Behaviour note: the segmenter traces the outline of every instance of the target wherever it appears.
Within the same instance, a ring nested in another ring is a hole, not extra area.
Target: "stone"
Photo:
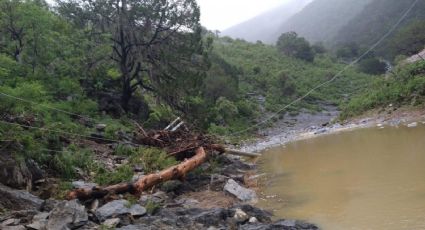
[[[110,202],[97,209],[95,213],[96,217],[101,221],[103,221],[109,218],[114,217],[125,214],[130,214],[133,216],[142,216],[146,214],[146,209],[138,204],[132,205],[130,208],[130,204],[129,201],[125,200],[116,200],[111,202]]]
[[[166,193],[162,191],[159,191],[153,194],[143,195],[142,195],[139,200],[139,202],[141,205],[145,205],[149,202],[147,201],[153,202],[159,204],[163,203],[167,200],[169,199],[169,198]]]
[[[42,230],[46,229],[47,223],[47,219],[51,213],[45,212],[37,214],[33,217],[32,222],[31,224],[25,226],[28,228],[36,230]]]
[[[93,189],[91,188],[96,187],[99,186],[95,183],[91,183],[82,181],[75,181],[73,182],[72,183],[72,187],[75,189]]]
[[[256,217],[252,217],[247,221],[250,223],[258,223],[259,222],[257,218]]]
[[[100,200],[96,199],[90,204],[90,210],[94,212],[95,211],[98,209],[99,205],[99,201]]]
[[[418,125],[418,123],[416,122],[415,122],[408,124],[407,127],[412,128],[419,126]]]
[[[25,161],[19,161],[15,160],[11,154],[6,153],[2,153],[0,156],[0,183],[6,186],[16,189],[21,189],[32,190],[32,182],[33,180],[31,172],[28,167]]]
[[[105,131],[105,130],[107,126],[106,124],[97,124],[95,128],[96,128],[97,131],[101,132]]]
[[[100,220],[103,221],[111,217],[113,217],[128,213],[129,213],[129,209],[127,207],[129,206],[129,202],[126,200],[115,200],[104,205],[97,209],[95,213],[96,217]]]
[[[55,207],[60,201],[50,198],[46,200],[45,201],[42,207],[41,211],[48,212],[52,211]]]
[[[11,218],[13,219],[9,219],[2,222],[1,225],[2,226],[16,225],[20,223],[20,220],[19,219]]]
[[[254,202],[258,200],[256,193],[253,190],[245,188],[240,185],[235,181],[233,179],[229,179],[224,187],[224,191],[229,193],[233,195],[239,199],[240,200],[246,202]]]
[[[44,202],[44,201],[36,196],[35,196],[28,192],[23,190],[16,190],[6,186],[0,184],[0,206],[2,206],[5,208],[12,210],[26,210],[30,209],[35,210],[40,210]]]
[[[136,217],[145,215],[147,211],[146,208],[145,208],[138,204],[134,204],[136,205],[131,206],[129,210],[129,212],[131,215]]]
[[[103,222],[103,225],[109,228],[113,228],[117,226],[120,222],[121,221],[120,218],[113,218],[111,219],[107,219],[107,220]]]
[[[88,215],[86,211],[84,206],[78,203],[76,199],[71,201],[65,201],[58,203],[52,211],[52,213],[49,217],[47,224],[47,229],[54,229],[63,230],[74,229],[80,227],[84,225],[88,222]]]
[[[249,219],[250,217],[243,211],[239,208],[238,207],[235,211],[235,213],[233,217],[238,223],[242,223]]]
[[[256,217],[259,222],[266,223],[271,222],[272,213],[271,215],[271,213],[248,204],[241,204],[243,205],[238,205],[232,208],[234,209],[238,208],[245,212],[248,216],[255,217]]]
[[[4,230],[26,230],[26,228],[24,226],[20,225],[16,226],[5,226],[0,229]]]

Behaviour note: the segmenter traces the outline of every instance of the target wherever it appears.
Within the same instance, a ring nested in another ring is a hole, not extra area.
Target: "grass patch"
[[[178,162],[172,157],[168,157],[168,154],[164,151],[160,149],[156,148],[139,148],[135,150],[133,154],[130,158],[130,164],[135,165],[139,165],[143,167],[145,173],[149,173],[164,169],[172,166],[178,164]]]
[[[130,181],[132,178],[134,173],[132,167],[128,165],[124,165],[117,168],[115,171],[111,172],[108,171],[103,168],[99,168],[94,179],[97,184],[102,185],[106,185],[115,184],[123,182]]]

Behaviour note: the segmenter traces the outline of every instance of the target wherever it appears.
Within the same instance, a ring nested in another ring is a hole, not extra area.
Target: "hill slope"
[[[335,37],[339,30],[361,12],[363,11],[366,5],[373,0],[359,0],[355,1],[351,0],[315,0],[298,13],[282,24],[274,35],[275,40],[283,32],[293,31],[313,42],[321,41],[326,43],[334,37]]]
[[[375,42],[392,27],[414,1],[415,0],[406,0],[402,1],[398,0],[373,0],[365,9],[352,19],[343,27],[340,30],[333,39],[332,44],[341,44],[354,42],[362,46],[369,46]],[[398,28],[399,30],[405,27],[414,21],[420,20],[425,21],[425,1],[419,1]],[[391,37],[385,41],[383,45],[380,47],[381,51],[387,49],[392,36],[398,33],[396,30]]]
[[[222,36],[229,36],[233,38],[241,38],[253,42],[260,40],[264,42],[274,42],[276,39],[275,35],[279,26],[292,16],[301,10],[305,6],[313,0],[297,0],[284,4],[277,8],[270,11],[257,16],[249,20],[222,31]]]

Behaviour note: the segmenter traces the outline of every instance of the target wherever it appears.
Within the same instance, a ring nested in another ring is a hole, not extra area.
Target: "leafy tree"
[[[128,0],[99,0],[91,1],[87,0],[69,1],[58,1],[59,11],[62,15],[88,30],[94,30],[93,34],[109,35],[111,50],[110,56],[115,63],[120,72],[121,96],[121,105],[125,111],[129,111],[129,103],[135,92],[140,88],[154,92],[158,92],[165,83],[175,80],[175,76],[172,75],[171,69],[179,69],[179,64],[175,60],[191,60],[193,53],[200,51],[199,46],[189,52],[179,52],[188,48],[187,42],[199,43],[200,36],[195,36],[188,40],[192,33],[200,33],[199,17],[200,15],[199,8],[195,0],[150,0],[146,1]],[[195,37],[199,41],[193,41]]]
[[[369,57],[359,62],[359,70],[363,72],[368,74],[372,74],[377,75],[386,73],[387,67],[386,63],[379,60],[378,58],[374,57]]]
[[[337,49],[336,54],[338,58],[349,59],[356,57],[359,55],[359,47],[356,43],[352,42],[351,43],[347,43],[339,48]]]
[[[313,44],[311,48],[312,48],[312,49],[315,54],[321,54],[326,53],[326,49],[323,43],[321,42],[316,42],[318,43]]]
[[[288,56],[294,57],[300,59],[310,62],[314,61],[314,54],[311,47],[309,43],[306,39],[302,37],[298,37],[298,34],[295,32],[289,32],[282,34],[279,38],[276,45],[279,51]]]
[[[415,54],[419,52],[425,48],[425,20],[420,20],[410,23],[408,26],[404,27],[389,41],[390,45],[389,53],[394,57],[398,55],[405,55],[410,56]]]

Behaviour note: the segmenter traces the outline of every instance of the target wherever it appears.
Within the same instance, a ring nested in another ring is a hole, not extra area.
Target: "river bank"
[[[335,106],[327,106],[320,112],[314,114],[307,112],[302,112],[295,116],[285,115],[285,118],[279,121],[272,127],[266,129],[260,133],[259,137],[243,143],[237,147],[240,151],[255,152],[261,152],[267,149],[287,144],[287,143],[314,137],[362,128],[377,126],[383,127],[386,126],[415,126],[415,122],[425,122],[425,108],[421,107],[408,107],[408,106],[397,108],[390,105],[385,108],[372,110],[360,116],[343,121],[338,121],[339,112]]]

